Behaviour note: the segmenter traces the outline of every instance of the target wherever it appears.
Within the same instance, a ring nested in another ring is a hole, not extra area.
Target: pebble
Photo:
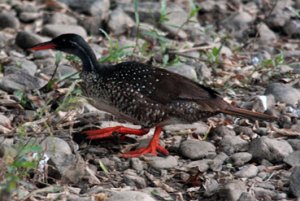
[[[253,187],[253,190],[256,196],[257,197],[258,197],[263,200],[274,200],[275,196],[276,198],[277,193],[276,191],[263,188],[259,187]]]
[[[175,167],[178,166],[178,158],[174,156],[170,156],[166,157],[152,157],[148,160],[147,161],[151,167],[155,168],[156,169],[170,169]]]
[[[240,197],[237,201],[257,201],[257,199],[249,193],[247,192],[243,192]]]
[[[131,167],[137,171],[137,172],[141,172],[144,168],[143,161],[142,161],[138,158],[132,158],[130,159],[131,163]]]
[[[259,41],[264,45],[269,45],[275,42],[276,42],[277,38],[276,34],[264,23],[261,23],[257,25],[257,29],[259,36]]]
[[[209,196],[211,196],[215,194],[218,190],[220,185],[219,184],[217,180],[208,178],[209,179],[206,179],[204,184],[203,185],[203,186],[205,190],[204,195]]]
[[[61,178],[63,182],[77,183],[85,176],[85,172],[86,164],[80,155],[76,155],[72,154],[72,151],[69,145],[63,140],[59,138],[55,137],[48,137],[40,144],[43,148],[45,154],[49,159],[47,162],[49,166],[48,171],[49,176],[57,179]]]
[[[285,157],[283,161],[293,167],[300,166],[300,150],[296,150],[298,151],[295,151],[291,153],[287,156]]]
[[[282,162],[283,159],[291,153],[293,152],[293,150],[291,146],[287,141],[270,138],[266,136],[262,136],[264,137],[254,139],[250,144],[249,151],[253,156],[253,158],[262,159],[266,159],[272,162]]]
[[[216,150],[215,146],[211,143],[209,142],[190,139],[191,140],[187,140],[181,143],[180,150],[181,154],[185,157],[191,159],[192,159],[210,158],[216,155]]]
[[[64,13],[60,13],[56,12],[50,15],[45,15],[44,19],[44,23],[47,24],[59,24],[72,25],[76,25],[78,21],[77,20],[77,19],[71,16]]]
[[[87,33],[85,29],[83,27],[75,25],[71,25],[55,24],[48,24],[44,26],[41,31],[42,34],[52,37],[56,37],[62,34],[70,33],[74,33],[79,35],[85,38],[87,37]]]
[[[299,167],[295,167],[292,172],[290,179],[290,183],[289,186],[291,191],[295,197],[300,198],[300,187],[299,189],[300,183],[300,167],[298,166]]]
[[[289,139],[287,140],[290,145],[291,145],[294,150],[300,150],[300,139]]]
[[[294,19],[296,20],[291,20],[287,23],[284,25],[283,29],[287,35],[288,34],[289,36],[293,36],[297,37],[298,36],[299,38],[300,32],[300,20],[298,19]]]
[[[226,154],[230,155],[236,152],[245,151],[248,149],[248,143],[247,141],[242,139],[240,136],[235,136],[227,135],[221,140],[220,145],[220,149],[226,153]]]
[[[147,186],[145,178],[140,176],[135,173],[135,171],[131,169],[128,169],[124,171],[124,176],[123,178],[126,184],[130,186],[136,187],[140,189],[142,188],[146,188]]]
[[[197,80],[197,74],[194,66],[192,66],[184,64],[179,64],[181,65],[175,65],[167,68],[167,70],[168,70],[175,73],[179,74],[192,80]]]
[[[266,89],[265,92],[266,95],[271,94],[274,96],[275,100],[281,102],[286,103],[292,105],[296,105],[300,99],[300,91],[286,84],[280,83],[271,83],[273,84],[269,84]]]
[[[108,15],[108,11],[110,10],[110,1],[108,0],[84,0],[86,1],[78,0],[58,0],[68,5],[71,8],[79,12],[89,14],[94,16],[97,15],[101,16],[103,18]]]
[[[13,73],[14,74],[9,74],[0,79],[0,88],[8,92],[12,92],[16,90],[26,91],[27,90],[39,89],[46,84],[46,81],[38,78],[27,73],[27,71],[20,69],[19,70]]]
[[[248,162],[252,159],[252,154],[251,154],[247,152],[237,152],[239,153],[235,153],[230,156],[230,159],[234,162],[232,163],[236,166],[241,166]]]
[[[212,161],[210,164],[210,168],[214,171],[220,171],[222,170],[222,166],[224,162],[225,161],[229,158],[228,155],[224,154],[226,153],[220,152]]]
[[[145,193],[137,191],[109,191],[110,196],[104,201],[156,201],[153,197]]]
[[[114,34],[115,35],[120,35],[126,32],[135,25],[135,23],[131,18],[131,17],[126,14],[121,8],[116,8],[118,9],[113,10],[111,14],[108,22],[108,26],[110,29]]]
[[[7,28],[18,29],[20,26],[20,24],[18,20],[13,14],[9,13],[0,13],[0,30]]]
[[[230,136],[236,136],[236,135],[235,131],[231,129],[226,126],[219,126],[214,129],[213,130],[213,134],[218,136],[223,137],[227,135]]]
[[[188,168],[192,168],[197,167],[200,172],[205,172],[209,169],[210,165],[213,161],[214,160],[208,159],[203,159],[201,160],[193,161],[185,165]]]
[[[161,24],[161,28],[166,31],[170,33],[171,36],[182,39],[187,39],[187,33],[183,30],[181,29],[179,30],[177,26],[181,26],[182,25],[185,23],[189,16],[187,12],[181,7],[175,4],[170,4],[167,6],[166,13],[168,13],[167,18],[168,16],[168,21],[164,23]],[[173,25],[178,25],[176,26]]]
[[[25,50],[31,47],[36,44],[43,42],[45,42],[45,40],[40,36],[36,34],[29,32],[25,31],[21,31],[19,32],[18,32],[16,37],[15,42],[18,46]]]
[[[250,178],[256,176],[258,174],[258,170],[257,166],[251,164],[246,166],[245,166],[240,169],[239,171],[235,172],[235,176],[241,178]]]
[[[220,200],[229,200],[234,201],[238,200],[243,192],[247,192],[247,187],[246,187],[244,182],[237,180],[233,180],[231,181],[220,188],[219,192],[219,196],[223,199]]]

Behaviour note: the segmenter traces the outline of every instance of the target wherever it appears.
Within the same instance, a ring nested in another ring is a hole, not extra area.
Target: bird
[[[147,154],[151,154],[156,156],[159,152],[168,156],[168,150],[159,144],[160,135],[164,126],[176,123],[192,123],[197,121],[204,120],[219,113],[253,119],[268,121],[274,121],[278,118],[267,114],[252,111],[234,106],[225,101],[218,92],[210,88],[180,75],[152,65],[141,63],[134,61],[127,61],[115,64],[105,64],[99,63],[93,51],[89,45],[81,36],[71,33],[67,33],[54,38],[52,40],[35,45],[28,49],[34,51],[51,49],[60,51],[77,56],[82,61],[82,69],[80,70],[81,86],[84,96],[88,97],[89,102],[100,110],[106,111],[121,119],[142,126],[138,129],[121,126],[117,126],[85,131],[84,132],[90,140],[106,138],[112,136],[115,132],[123,136],[128,134],[140,136],[147,134],[151,128],[155,128],[153,136],[148,146],[122,154],[124,158],[138,157]]]

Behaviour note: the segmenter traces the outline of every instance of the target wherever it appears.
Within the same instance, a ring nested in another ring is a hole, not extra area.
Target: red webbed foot
[[[159,127],[158,126],[155,130],[153,137],[150,142],[148,146],[144,148],[142,148],[132,151],[125,153],[121,155],[122,157],[127,158],[138,157],[145,154],[151,154],[156,156],[158,151],[164,154],[164,155],[168,155],[169,153],[165,148],[160,145],[159,144],[159,137],[162,129]]]
[[[129,128],[122,126],[114,126],[116,127],[111,127],[100,129],[84,131],[83,133],[87,135],[87,138],[91,140],[98,139],[106,138],[111,136],[115,133],[117,133],[123,135],[131,134],[132,135],[144,135],[148,133],[149,131],[149,129],[137,129]]]

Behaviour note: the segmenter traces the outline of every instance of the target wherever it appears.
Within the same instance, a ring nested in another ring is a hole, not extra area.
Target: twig
[[[40,189],[35,190],[30,193],[20,200],[24,200],[24,201],[28,199],[32,196],[37,195],[35,194],[46,193],[52,193],[60,191],[64,188],[60,186],[50,186],[48,187],[47,187]]]

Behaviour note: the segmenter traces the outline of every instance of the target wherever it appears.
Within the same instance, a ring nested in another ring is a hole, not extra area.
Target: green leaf
[[[62,59],[62,52],[60,51],[56,51],[55,56],[55,65],[58,66]]]
[[[100,161],[102,160],[97,161],[99,162],[99,165],[101,169],[102,169],[105,174],[108,174],[109,172],[105,165]]]

